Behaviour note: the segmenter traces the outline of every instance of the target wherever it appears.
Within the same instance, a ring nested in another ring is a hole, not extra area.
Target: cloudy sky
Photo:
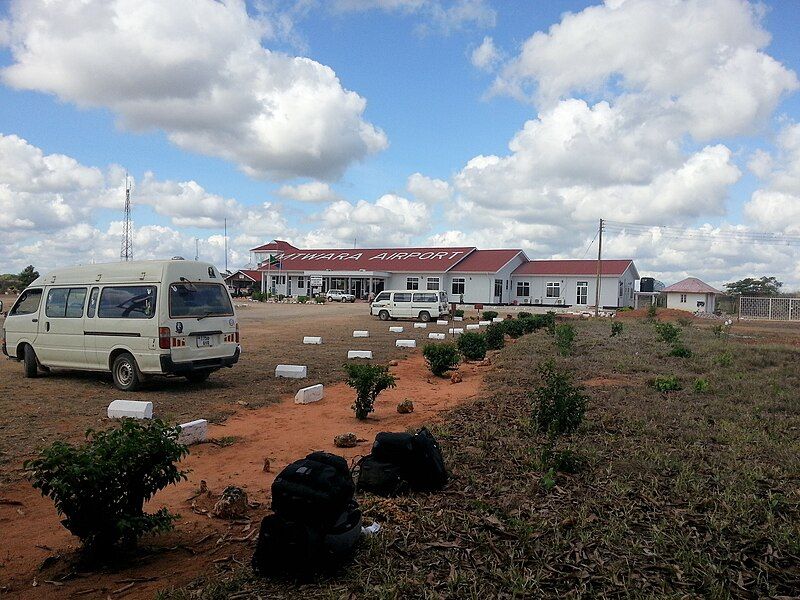
[[[607,257],[635,258],[641,272],[670,282],[691,274],[718,285],[745,276],[776,275],[791,288],[800,288],[800,69],[800,2],[749,3],[743,0],[608,0],[604,3],[501,0],[8,0],[0,4],[0,272],[118,259],[126,171],[133,183],[136,258],[193,257],[197,241],[200,257],[224,265],[223,218],[228,222],[230,267],[247,264],[249,248],[277,237],[303,247],[474,245],[482,248],[523,247],[532,258],[593,256],[598,218],[613,220],[604,241]],[[788,243],[758,244],[752,239],[765,231]]]

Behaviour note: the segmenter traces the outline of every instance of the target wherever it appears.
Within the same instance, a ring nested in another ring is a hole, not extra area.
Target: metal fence
[[[800,321],[800,298],[796,297],[741,297],[739,304],[739,315],[741,319],[785,321]]]

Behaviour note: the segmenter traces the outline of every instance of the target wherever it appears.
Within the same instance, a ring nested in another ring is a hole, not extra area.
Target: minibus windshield
[[[202,318],[212,316],[233,316],[233,310],[229,296],[225,288],[220,284],[213,283],[182,282],[170,284],[169,291],[170,318],[184,318],[193,317]]]

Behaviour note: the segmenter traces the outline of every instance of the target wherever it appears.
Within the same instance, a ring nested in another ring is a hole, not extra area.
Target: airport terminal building
[[[299,249],[284,241],[276,240],[251,250],[256,268],[239,270],[226,278],[229,285],[291,296],[308,296],[333,290],[345,290],[362,299],[386,289],[445,291],[451,301],[469,304],[508,304],[581,307],[594,306],[598,262],[594,260],[530,260],[522,249],[480,250],[474,247],[420,248]],[[632,306],[635,284],[639,274],[632,260],[601,260],[601,306],[609,308]]]

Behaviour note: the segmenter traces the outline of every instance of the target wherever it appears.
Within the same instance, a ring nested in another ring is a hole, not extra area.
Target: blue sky
[[[582,257],[599,218],[701,230],[693,243],[659,237],[657,231],[617,228],[609,232],[609,253],[636,259],[641,271],[669,280],[692,274],[718,284],[741,276],[771,274],[800,287],[797,246],[752,246],[748,231],[800,236],[800,94],[798,90],[800,2],[614,0],[607,3],[464,0],[353,0],[241,3],[237,2],[92,2],[79,17],[69,0],[38,8],[38,0],[10,1],[0,11],[0,203],[0,273],[23,265],[114,259],[118,252],[117,222],[121,214],[121,180],[126,169],[133,178],[138,257],[193,253],[195,237],[200,239],[201,256],[222,264],[220,214],[228,216],[232,267],[246,263],[248,247],[277,236],[305,246],[425,244],[524,247],[532,258]],[[223,89],[225,101],[209,100],[207,118],[197,100],[206,91]],[[263,119],[276,106],[288,107],[278,120]],[[253,43],[270,52],[263,65]],[[80,38],[93,50],[85,56]],[[237,117],[252,108],[253,119]]]

